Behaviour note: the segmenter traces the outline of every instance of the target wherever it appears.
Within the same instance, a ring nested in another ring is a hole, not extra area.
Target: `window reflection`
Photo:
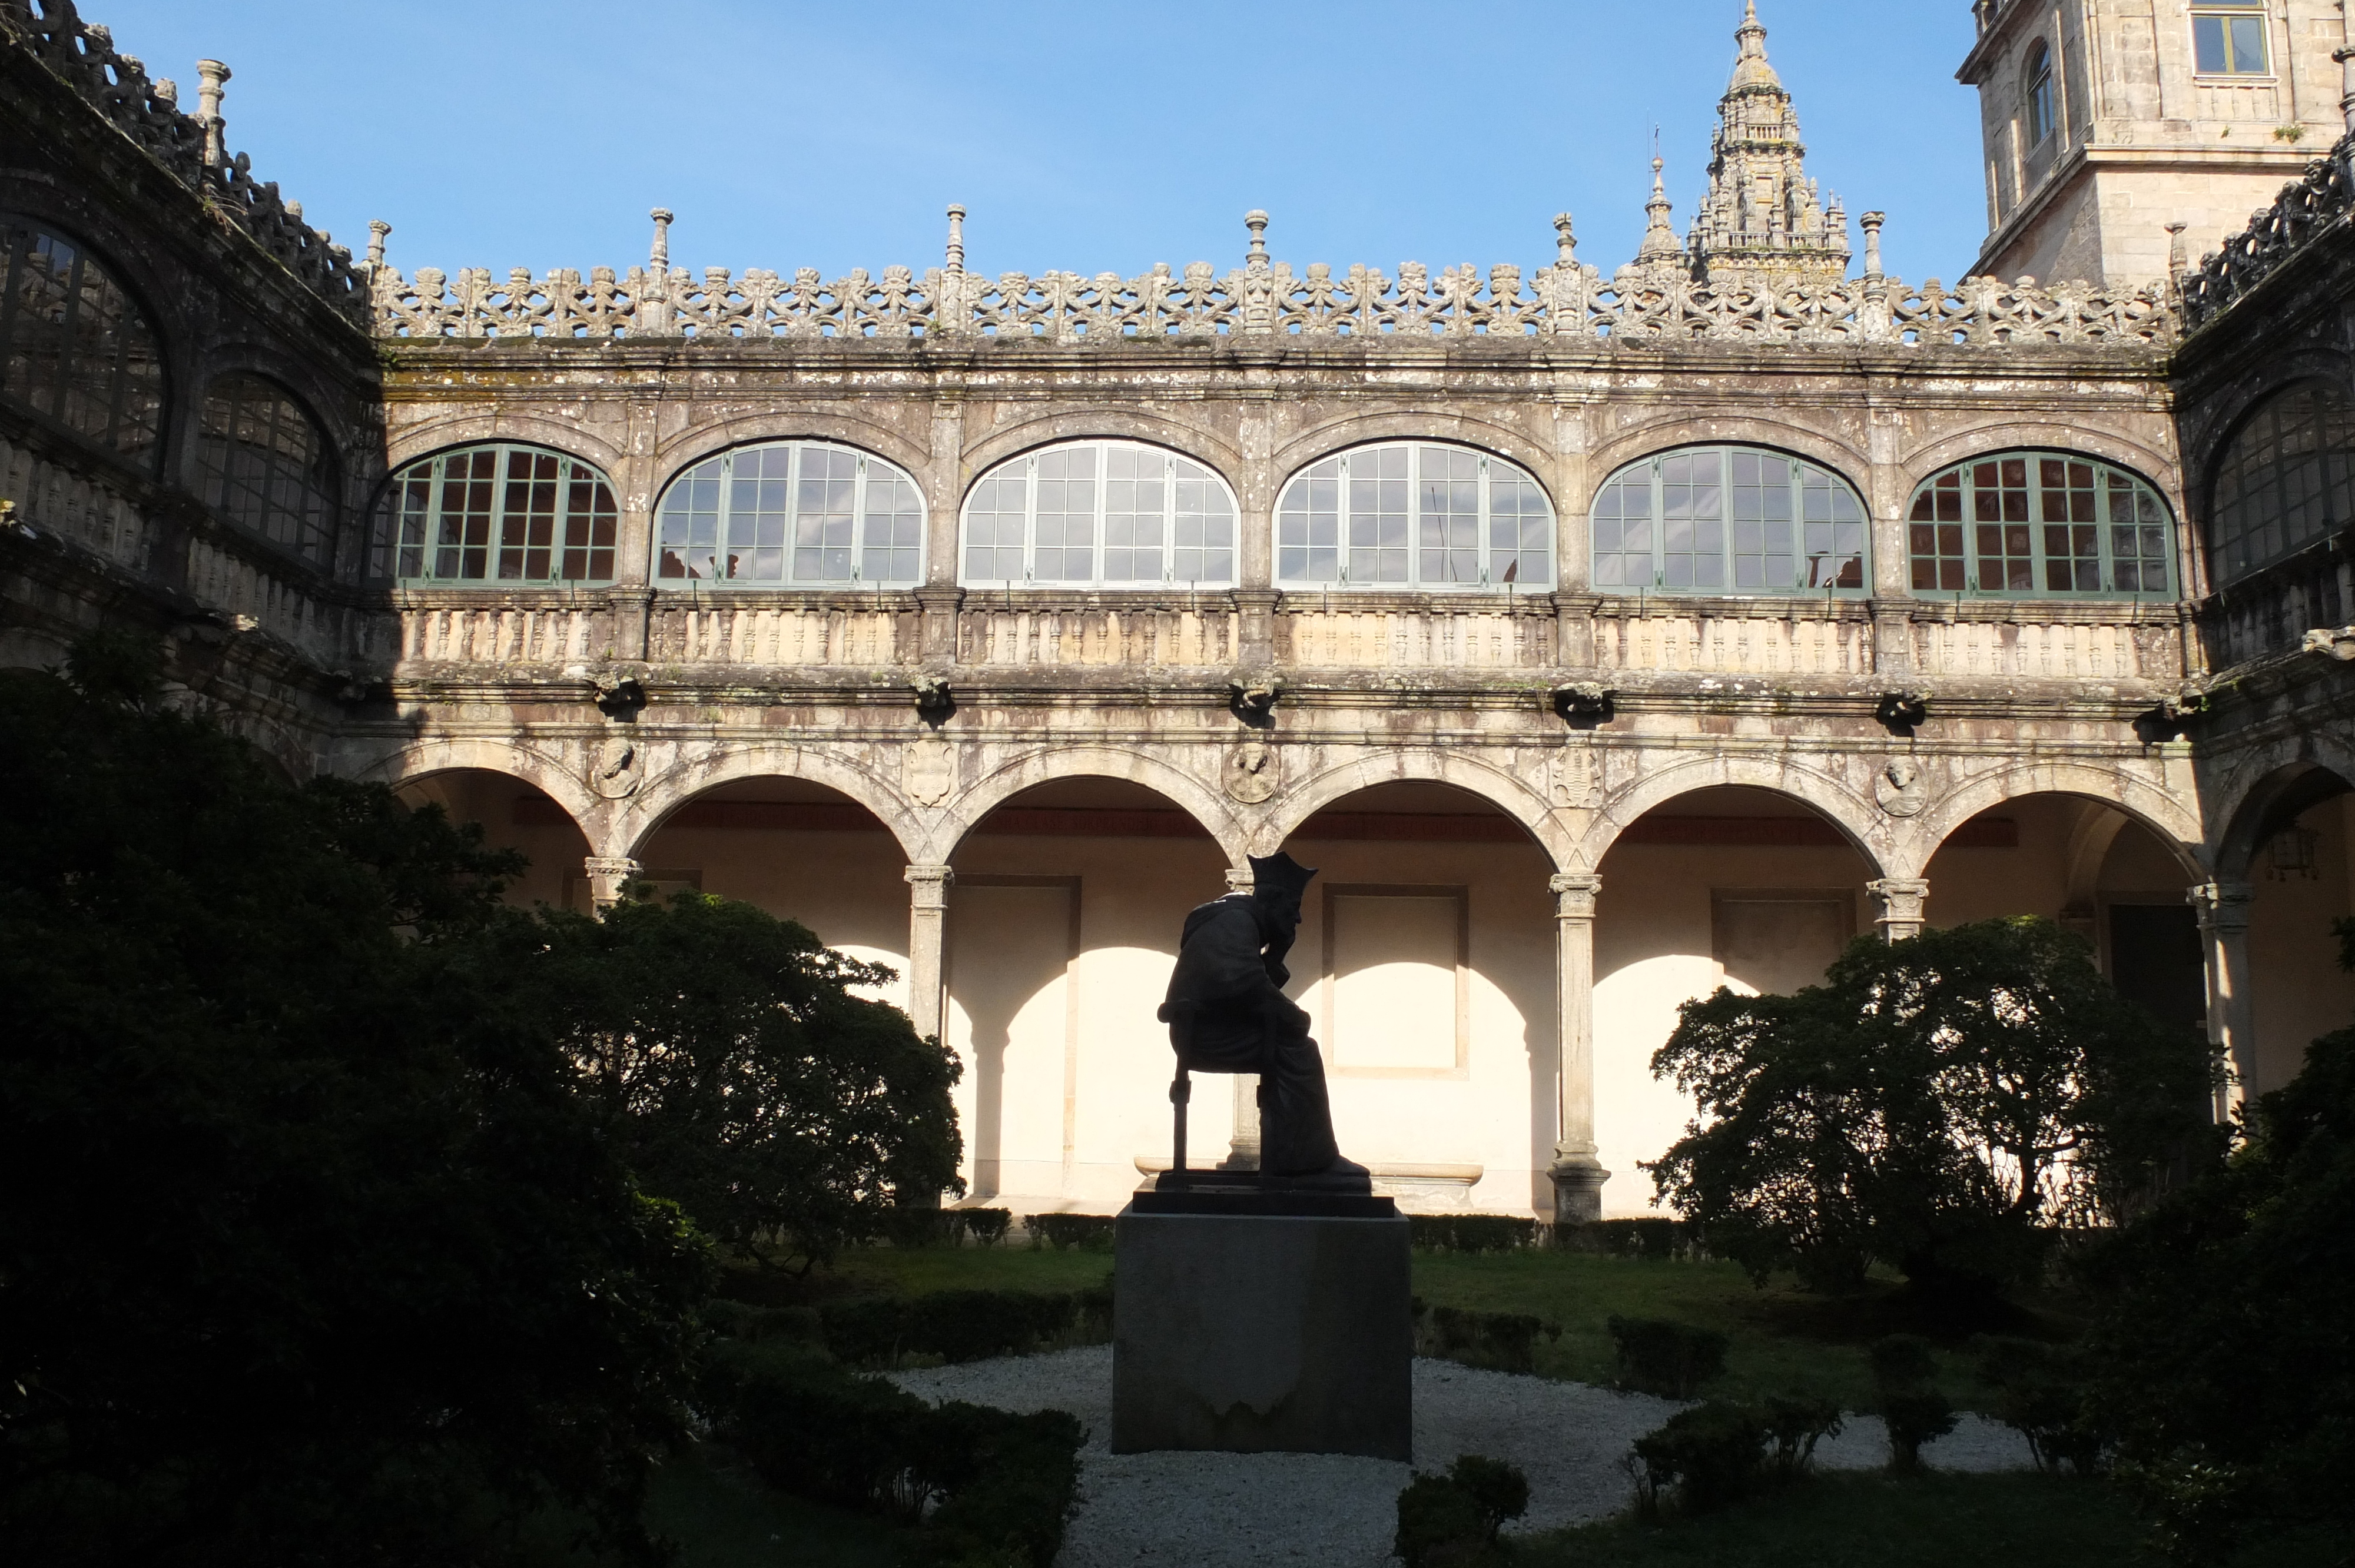
[[[2172,528],[2157,493],[2129,472],[2066,453],[2019,452],[1973,460],[1935,475],[1917,489],[1908,515],[1912,588],[1918,593],[1977,593],[2020,597],[2118,594],[2172,596]]]
[[[1401,443],[1358,449],[1323,460],[1295,477],[1282,492],[1277,509],[1277,573],[1281,586],[1423,589],[1526,588],[1540,593],[1553,588],[1553,513],[1535,478],[1513,463],[1476,450],[1424,443]]]
[[[817,441],[794,441],[739,449],[699,462],[672,482],[659,505],[656,524],[657,581],[775,586],[913,585],[921,582],[925,511],[914,481],[896,466],[853,448]]]
[[[1620,471],[1599,493],[1592,516],[1594,584],[1599,590],[1764,594],[1865,589],[1867,582],[1868,524],[1862,501],[1843,479],[1801,460],[1755,448],[1698,448],[1660,454]]]
[[[2217,471],[2209,536],[2212,569],[2221,587],[2355,521],[2355,412],[2336,387],[2317,381],[2288,388],[2262,404],[2234,436]]]
[[[229,373],[209,385],[201,407],[198,451],[199,490],[203,500],[230,525],[317,565],[332,566],[336,481],[325,438],[307,414],[284,390],[258,376]]]
[[[77,244],[25,220],[0,218],[0,397],[153,471],[160,455],[164,377],[161,349],[153,329],[115,281]]]

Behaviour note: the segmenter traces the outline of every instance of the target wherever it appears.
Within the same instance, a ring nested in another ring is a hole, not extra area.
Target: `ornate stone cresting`
[[[2216,319],[2325,230],[2343,224],[2355,207],[2355,179],[2350,179],[2350,161],[2355,161],[2355,134],[2349,135],[2326,156],[2310,163],[2301,179],[2285,186],[2271,207],[2253,214],[2249,228],[2225,239],[2221,249],[2203,257],[2200,266],[2179,280],[2180,309],[2185,332],[2196,331]]]
[[[1741,51],[1729,89],[1721,103],[1708,190],[1689,236],[1689,251],[1694,270],[1709,283],[1837,284],[1847,276],[1850,252],[1844,212],[1837,197],[1827,206],[1804,167],[1805,149],[1790,94],[1766,58],[1765,33],[1751,0],[1737,36]]]
[[[299,206],[283,201],[275,184],[255,181],[247,154],[226,154],[220,103],[230,69],[217,60],[200,61],[199,114],[180,111],[175,84],[149,79],[140,61],[115,49],[106,27],[82,21],[69,0],[0,0],[0,39],[29,53],[121,132],[327,302],[357,317],[367,308],[367,289],[348,250],[302,220]]]
[[[2176,333],[2164,283],[2121,291],[2068,283],[2051,290],[1971,278],[1951,291],[1934,278],[1914,288],[1893,277],[1699,282],[1682,270],[1609,281],[1574,258],[1567,217],[1557,219],[1558,260],[1526,274],[1515,265],[1441,269],[1402,262],[1394,279],[1375,267],[1292,266],[1265,260],[1255,213],[1252,260],[1222,275],[1209,262],[1157,266],[1144,276],[1004,273],[995,280],[963,270],[892,268],[826,281],[813,268],[794,274],[709,268],[698,277],[658,254],[626,271],[515,269],[501,282],[487,270],[420,270],[412,281],[389,264],[369,270],[377,334],[409,339],[697,337],[880,343],[1037,341],[1077,346],[1142,339],[1195,343],[1230,337],[1521,339],[1762,345],[2021,347],[2050,344],[2143,352],[2172,344]]]

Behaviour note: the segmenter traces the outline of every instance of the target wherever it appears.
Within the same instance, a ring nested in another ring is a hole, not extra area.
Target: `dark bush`
[[[2089,1388],[2082,1354],[2073,1349],[2028,1340],[1983,1337],[1975,1341],[1981,1378],[1998,1391],[1991,1413],[2024,1436],[2040,1471],[2055,1475],[2066,1467],[2082,1476],[2094,1473],[2107,1446],[2089,1408]]]
[[[1620,1387],[1677,1399],[1692,1399],[1702,1386],[1722,1373],[1728,1341],[1723,1334],[1672,1320],[1627,1319],[1614,1314],[1605,1324],[1617,1350]]]
[[[884,1237],[897,1249],[916,1249],[954,1244],[957,1230],[954,1213],[936,1207],[900,1206],[888,1211],[882,1217],[881,1228]]]
[[[826,1340],[822,1319],[816,1309],[804,1306],[769,1307],[715,1298],[701,1308],[702,1321],[714,1332],[748,1341],[782,1340],[822,1347]]]
[[[1889,1434],[1891,1472],[1906,1476],[1921,1470],[1920,1448],[1926,1442],[1951,1433],[1956,1425],[1956,1415],[1945,1394],[1934,1389],[1883,1393],[1880,1407]]]
[[[1678,1508],[1688,1513],[1710,1512],[1732,1505],[1754,1490],[1764,1474],[1764,1451],[1767,1432],[1757,1412],[1742,1404],[1712,1401],[1672,1416],[1663,1426],[1635,1443],[1640,1507],[1648,1502],[1653,1512],[1663,1495],[1672,1495]]]
[[[1530,1494],[1526,1476],[1517,1466],[1476,1455],[1463,1455],[1451,1463],[1447,1479],[1472,1498],[1480,1510],[1487,1542],[1494,1544],[1503,1524],[1526,1514]]]
[[[856,1366],[890,1367],[913,1355],[956,1362],[1028,1351],[1070,1335],[1089,1336],[1110,1330],[1110,1287],[1075,1294],[954,1289],[910,1298],[873,1298],[830,1304],[821,1310],[826,1345],[838,1361]]]
[[[1433,1568],[1449,1562],[1465,1562],[1479,1552],[1487,1539],[1485,1516],[1477,1499],[1446,1477],[1416,1473],[1398,1497],[1394,1552],[1408,1568]]]
[[[1419,1298],[1412,1300],[1417,1352],[1490,1369],[1520,1373],[1534,1372],[1536,1344],[1539,1336],[1558,1340],[1561,1326],[1529,1315],[1489,1313],[1447,1307],[1429,1308]]]
[[[1534,1219],[1506,1215],[1473,1214],[1451,1215],[1409,1215],[1412,1246],[1424,1250],[1472,1254],[1515,1251],[1536,1244],[1540,1227]]]
[[[1681,1221],[1667,1218],[1638,1218],[1592,1222],[1562,1232],[1559,1242],[1567,1249],[1590,1252],[1610,1256],[1651,1260],[1698,1259],[1707,1255],[1693,1227]]]
[[[1802,1478],[1811,1471],[1814,1451],[1821,1438],[1838,1436],[1844,1425],[1843,1413],[1837,1402],[1804,1396],[1771,1396],[1759,1411],[1773,1446],[1764,1461],[1770,1477],[1784,1483]]]
[[[1073,1249],[1107,1252],[1114,1246],[1115,1221],[1114,1216],[1057,1213],[1025,1216],[1024,1223],[1032,1238],[1032,1245],[1053,1250]]]
[[[1012,1216],[1009,1211],[997,1208],[964,1208],[950,1211],[964,1234],[981,1246],[993,1246],[1002,1241],[1009,1229]]]
[[[768,1485],[837,1506],[924,1521],[913,1552],[917,1563],[1048,1568],[1060,1548],[1076,1483],[1076,1454],[1084,1435],[1076,1418],[1057,1410],[1021,1415],[953,1402],[935,1408],[877,1378],[858,1376],[811,1352],[722,1341],[709,1357],[702,1394],[718,1435],[741,1451]]]

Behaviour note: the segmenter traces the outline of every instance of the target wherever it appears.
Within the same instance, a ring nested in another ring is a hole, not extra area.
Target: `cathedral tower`
[[[1974,0],[1978,37],[1957,78],[1980,92],[1990,232],[1972,271],[1986,275],[2135,284],[2166,277],[2171,224],[2182,224],[2191,262],[2238,229],[2342,133],[2341,74],[2332,54],[2350,41],[2342,0]]]
[[[1765,29],[1758,21],[1754,0],[1750,0],[1737,37],[1741,50],[1729,89],[1721,101],[1710,168],[1710,185],[1689,235],[1688,247],[1694,270],[1708,281],[1837,281],[1846,276],[1850,254],[1844,212],[1836,197],[1826,207],[1816,183],[1805,174],[1803,147],[1792,98],[1767,59]]]

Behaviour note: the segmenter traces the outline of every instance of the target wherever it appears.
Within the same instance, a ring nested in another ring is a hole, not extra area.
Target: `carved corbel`
[[[1876,718],[1886,728],[1902,738],[1910,737],[1913,730],[1926,721],[1931,693],[1923,689],[1902,689],[1882,693],[1877,705]]]
[[[2335,629],[2318,629],[2307,630],[2302,640],[2301,652],[2330,658],[2341,662],[2355,662],[2355,624]]]
[[[920,718],[936,726],[952,715],[955,707],[954,696],[950,681],[946,676],[935,673],[920,675],[909,683]]]
[[[1599,682],[1576,682],[1555,687],[1550,694],[1553,709],[1565,722],[1577,728],[1592,728],[1610,721],[1615,715],[1615,690]]]
[[[1229,682],[1229,705],[1237,718],[1250,726],[1264,727],[1271,723],[1273,710],[1285,690],[1285,683],[1280,675],[1270,673],[1237,675]]]

